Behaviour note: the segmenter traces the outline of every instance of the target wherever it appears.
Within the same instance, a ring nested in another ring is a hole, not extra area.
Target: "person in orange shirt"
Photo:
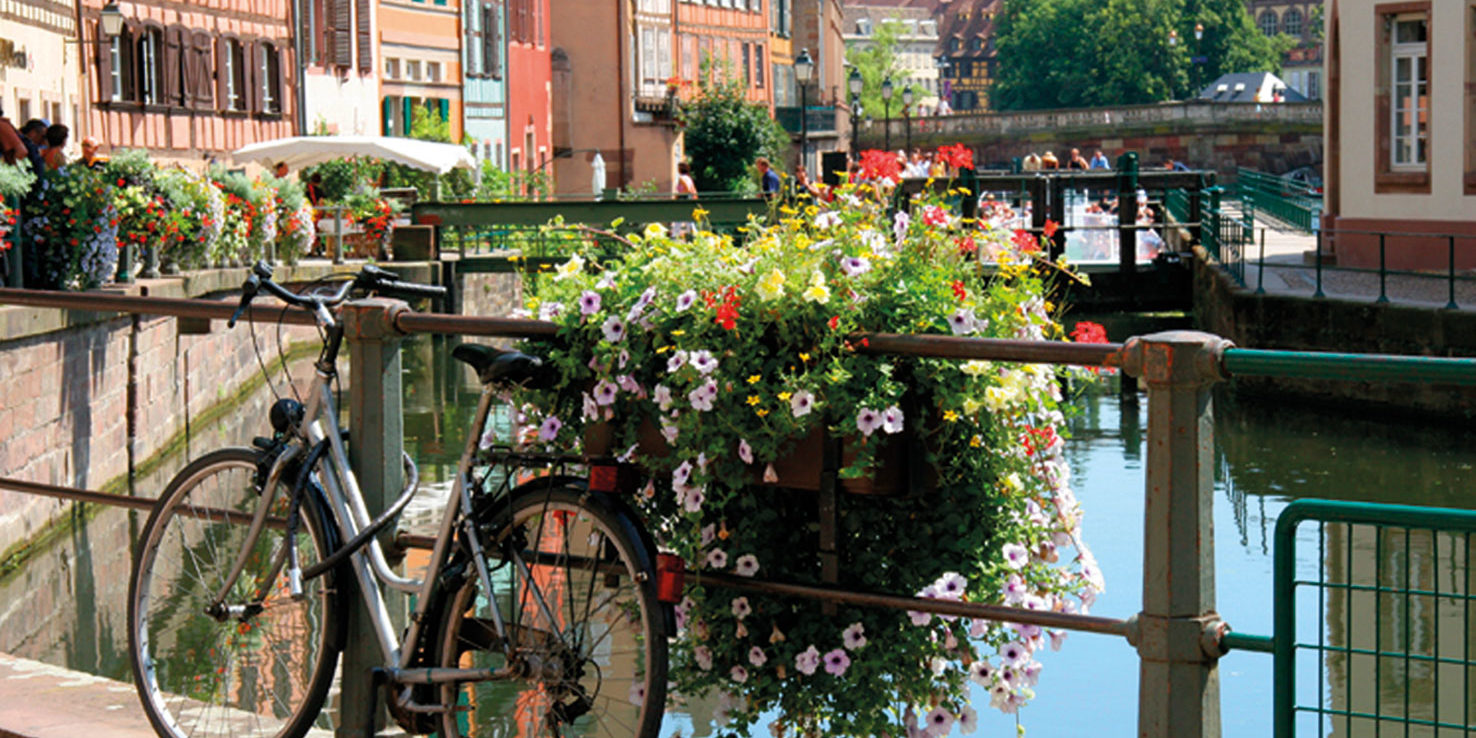
[[[53,124],[46,129],[45,138],[47,145],[42,152],[42,158],[48,170],[57,170],[66,163],[66,157],[64,152],[69,133],[69,128],[62,124]]]
[[[92,168],[97,168],[102,166],[108,161],[108,157],[99,153],[100,143],[94,138],[89,136],[83,138],[81,143],[82,155],[81,161],[83,165]]]

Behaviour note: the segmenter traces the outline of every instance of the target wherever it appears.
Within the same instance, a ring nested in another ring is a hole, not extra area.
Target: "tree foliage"
[[[1292,43],[1287,37],[1267,38],[1256,28],[1242,0],[1005,0],[996,22],[997,71],[991,97],[996,108],[1006,110],[1143,104],[1193,97],[1208,82],[1228,72],[1279,71],[1281,55]],[[1196,22],[1204,26],[1203,39],[1193,36]]]
[[[751,164],[758,155],[768,157],[776,168],[780,168],[782,154],[788,143],[788,134],[772,119],[766,106],[747,100],[745,86],[733,75],[718,74],[712,63],[703,61],[699,96],[683,106],[679,115],[685,130],[686,151],[692,167],[692,175],[699,191],[723,191],[751,189]]]
[[[902,67],[897,52],[903,25],[896,19],[887,19],[875,25],[869,43],[864,45],[853,42],[847,45],[846,61],[859,71],[864,83],[861,95],[863,113],[877,119],[883,118],[887,110],[881,95],[881,88],[883,80],[891,78],[894,88],[894,95],[890,107],[892,114],[899,114],[902,105],[900,95],[911,75],[910,71]]]

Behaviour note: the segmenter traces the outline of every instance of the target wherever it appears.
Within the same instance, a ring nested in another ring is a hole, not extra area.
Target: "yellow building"
[[[1321,29],[1323,1],[1289,2],[1285,0],[1249,0],[1248,9],[1258,28],[1269,37],[1284,34],[1297,40],[1298,44],[1284,55],[1281,77],[1290,87],[1309,99],[1321,99],[1323,90]],[[1257,70],[1226,70],[1235,72]]]

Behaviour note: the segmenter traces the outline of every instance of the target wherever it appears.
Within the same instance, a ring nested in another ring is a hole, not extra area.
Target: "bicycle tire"
[[[229,447],[204,455],[186,466],[170,481],[139,536],[129,589],[129,658],[143,708],[158,735],[168,738],[205,738],[211,736],[261,736],[299,738],[315,728],[332,729],[330,718],[320,714],[333,680],[342,643],[347,609],[337,602],[333,570],[303,583],[303,598],[295,601],[288,592],[285,571],[278,574],[259,614],[244,619],[212,617],[204,611],[233,565],[260,497],[255,487],[259,451]],[[316,498],[302,503],[297,549],[303,569],[326,556],[333,548],[332,528],[325,526]],[[236,586],[244,589],[265,573],[285,537],[269,527],[256,540],[257,554],[250,559]],[[285,512],[289,491],[284,487],[276,493],[273,515]],[[235,521],[196,507],[242,513]]]
[[[543,736],[567,735],[654,738],[660,729],[666,693],[667,647],[663,614],[657,597],[651,556],[631,515],[603,496],[573,485],[535,484],[514,492],[508,503],[482,515],[493,520],[477,520],[479,530],[490,531],[488,563],[511,638],[519,643],[518,650],[545,663],[562,663],[558,678],[459,683],[442,687],[442,705],[456,708],[443,714],[441,737],[496,735]],[[464,552],[459,563],[459,587],[450,592],[439,631],[438,664],[448,667],[499,669],[507,663],[488,620],[488,600],[480,577]],[[500,554],[511,544],[525,552],[532,582]],[[562,634],[546,625],[551,621],[537,605],[535,591],[543,595],[556,621],[569,624]]]

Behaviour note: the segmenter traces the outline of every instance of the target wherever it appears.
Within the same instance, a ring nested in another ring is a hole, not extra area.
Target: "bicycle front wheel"
[[[523,678],[447,685],[442,694],[443,704],[457,708],[444,714],[441,736],[597,736],[649,738],[657,735],[665,706],[667,643],[650,559],[632,519],[576,486],[520,491],[482,530],[493,531],[486,563],[495,590],[489,597],[475,566],[464,567],[462,586],[452,595],[440,632],[439,664],[448,667],[495,669],[511,666],[523,672]],[[492,611],[494,597],[504,621],[510,645],[497,637]]]
[[[159,735],[180,738],[251,736],[297,738],[315,728],[330,729],[329,721],[319,715],[335,671],[344,626],[342,608],[334,606],[333,571],[303,583],[303,597],[291,597],[284,566],[264,588],[264,600],[254,597],[287,539],[281,525],[265,528],[255,541],[247,541],[250,519],[263,499],[256,486],[258,452],[233,447],[210,453],[191,463],[170,482],[140,535],[130,586],[129,615],[129,652],[135,679],[146,714]],[[328,555],[328,539],[314,508],[305,501],[295,540],[301,566],[305,569]],[[251,546],[245,567],[221,603],[214,602],[242,550]],[[289,491],[279,488],[271,514],[279,520],[287,514]],[[235,610],[221,612],[216,603]]]

